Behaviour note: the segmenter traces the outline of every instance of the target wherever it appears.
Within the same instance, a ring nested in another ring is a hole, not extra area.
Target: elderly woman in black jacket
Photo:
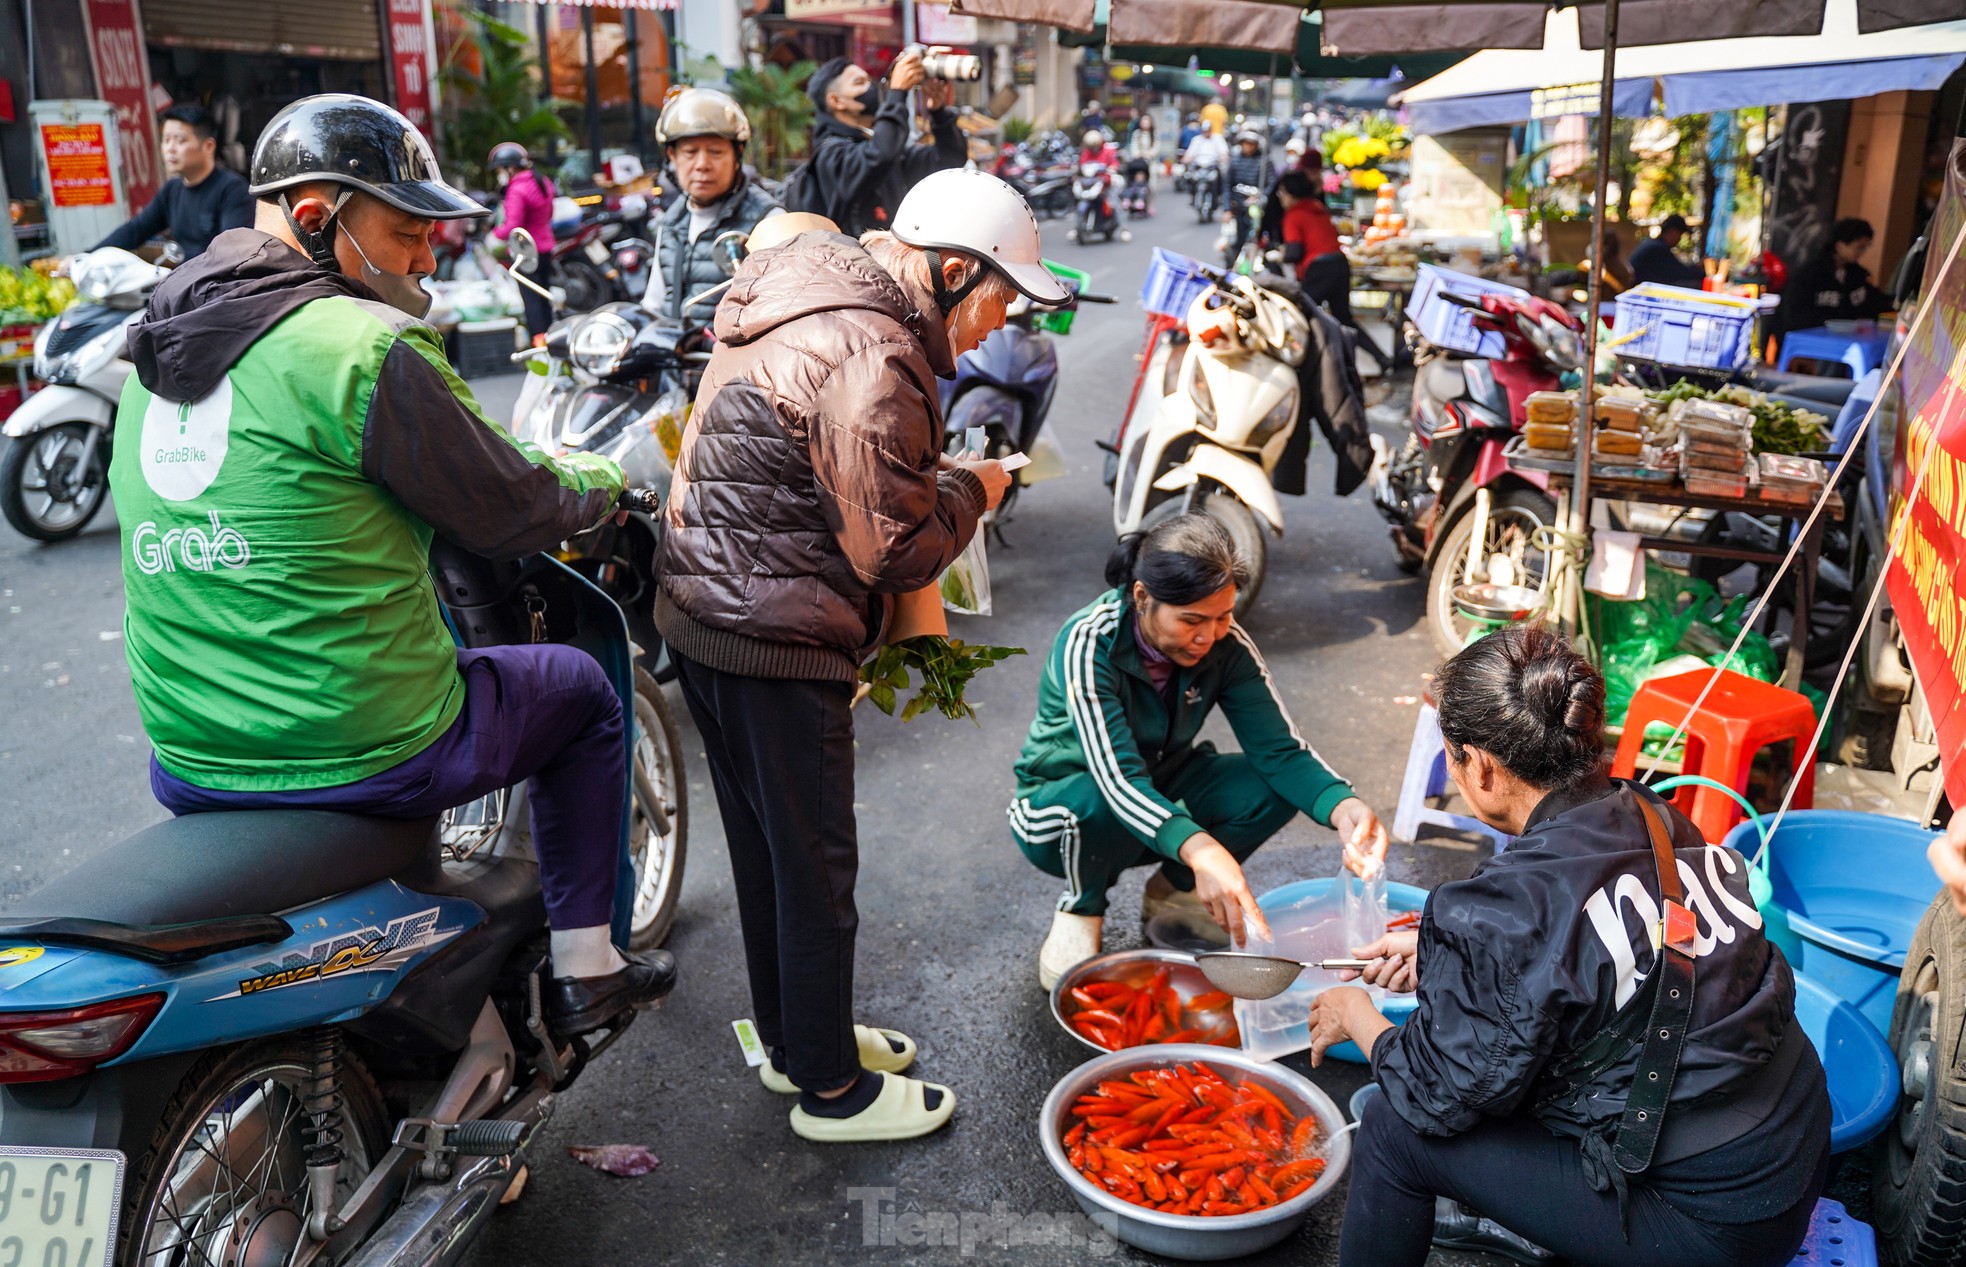
[[[1542,627],[1512,626],[1478,641],[1444,665],[1433,682],[1451,779],[1478,816],[1518,839],[1468,878],[1432,893],[1417,932],[1393,933],[1354,953],[1377,963],[1364,974],[1372,983],[1417,992],[1418,1010],[1406,1026],[1391,1027],[1361,988],[1341,986],[1322,993],[1312,1011],[1313,1060],[1347,1037],[1367,1053],[1382,1091],[1363,1114],[1342,1236],[1341,1266],[1421,1264],[1434,1234],[1436,1198],[1448,1197],[1577,1264],[1753,1267],[1789,1263],[1802,1240],[1827,1171],[1830,1108],[1822,1066],[1794,1016],[1794,979],[1781,953],[1766,941],[1739,854],[1704,842],[1692,824],[1648,789],[1603,773],[1603,679],[1564,640]]]

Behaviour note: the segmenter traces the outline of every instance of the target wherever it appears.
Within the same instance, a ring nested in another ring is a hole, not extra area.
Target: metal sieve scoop
[[[1364,969],[1377,961],[1346,958],[1331,958],[1309,963],[1290,958],[1235,951],[1215,951],[1196,955],[1196,962],[1209,981],[1217,988],[1237,998],[1259,1000],[1272,998],[1289,988],[1306,967],[1331,971]]]

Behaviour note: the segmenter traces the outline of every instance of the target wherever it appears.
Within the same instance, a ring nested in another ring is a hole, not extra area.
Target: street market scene
[[[0,976],[0,1266],[995,1263],[1966,1265],[1966,678],[1966,0],[1459,0],[1423,5],[1364,0],[327,0],[285,11],[226,0],[0,0]]]

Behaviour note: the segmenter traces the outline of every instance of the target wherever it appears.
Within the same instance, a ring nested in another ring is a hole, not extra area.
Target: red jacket
[[[1329,208],[1320,200],[1309,198],[1299,200],[1284,211],[1280,235],[1284,245],[1301,244],[1302,250],[1295,262],[1297,274],[1301,277],[1309,263],[1320,256],[1341,251],[1339,239]]]

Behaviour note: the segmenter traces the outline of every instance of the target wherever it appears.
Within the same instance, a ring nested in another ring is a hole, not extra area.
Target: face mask
[[[385,302],[412,316],[420,319],[428,313],[435,298],[420,285],[423,274],[404,274],[383,272],[372,263],[358,240],[343,225],[341,229],[362,259],[364,267],[363,281]]]
[[[872,115],[878,112],[882,99],[882,91],[880,83],[876,81],[870,83],[867,89],[857,99],[866,114]]]

